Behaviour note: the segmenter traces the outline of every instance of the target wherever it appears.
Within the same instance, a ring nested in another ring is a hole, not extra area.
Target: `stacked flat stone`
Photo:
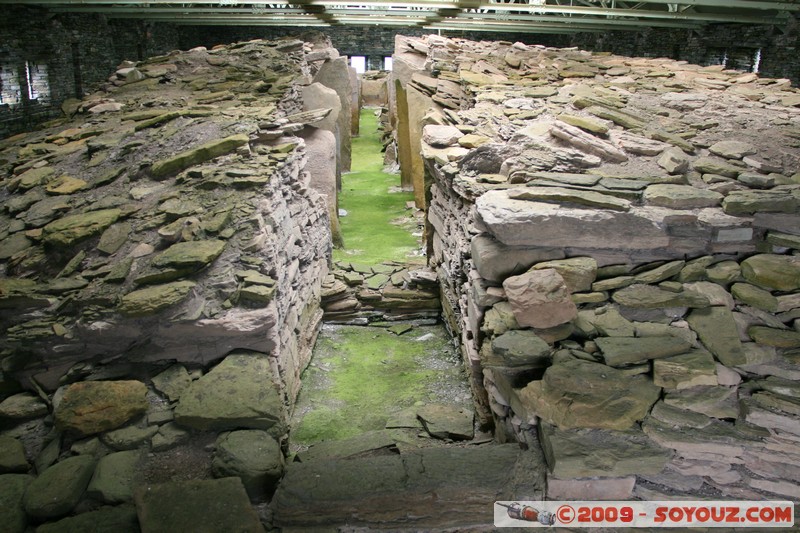
[[[376,265],[369,265],[352,262],[337,262],[332,273],[323,280],[321,305],[324,312],[324,320],[329,323],[364,325],[377,321],[394,320],[413,320],[422,323],[436,323],[441,309],[437,275],[435,271],[419,264],[388,262]]]
[[[37,523],[41,531],[89,530],[133,531],[181,527],[244,531],[264,531],[250,500],[265,501],[282,475],[286,422],[321,323],[320,292],[330,262],[332,226],[328,204],[335,205],[337,172],[349,166],[350,78],[346,61],[323,39],[314,45],[297,40],[257,41],[183,52],[120,66],[102,90],[67,107],[70,115],[36,131],[0,141],[0,362],[0,521],[7,531],[23,531]],[[176,482],[153,489],[151,482],[162,473]],[[169,468],[152,467],[161,459]]]
[[[396,113],[398,153],[413,159],[415,141],[404,134],[418,125],[424,170],[409,179],[430,187],[428,250],[443,283],[443,306],[448,323],[458,332],[484,422],[509,438],[543,447],[549,465],[548,497],[556,499],[663,499],[675,495],[711,495],[757,499],[800,496],[800,408],[800,213],[800,97],[788,81],[665,59],[643,59],[507,43],[481,43],[431,36],[421,39],[398,37],[394,64],[398,85]],[[441,87],[448,104],[436,97]]]

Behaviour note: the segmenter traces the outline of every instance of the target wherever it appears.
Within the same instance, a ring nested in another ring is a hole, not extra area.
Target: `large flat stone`
[[[744,434],[736,430],[732,424],[712,419],[711,423],[702,428],[695,428],[679,427],[662,422],[652,417],[648,417],[642,424],[643,430],[652,440],[665,447],[674,449],[687,454],[712,454],[720,456],[730,456],[731,460],[742,455],[747,447],[753,444],[754,440],[748,440]]]
[[[768,190],[737,190],[729,193],[722,202],[724,213],[731,215],[749,215],[757,213],[762,216],[771,213],[777,213],[796,214],[798,206],[798,199],[788,191]]]
[[[244,134],[239,134],[228,137],[214,140],[184,151],[171,157],[164,159],[153,164],[150,170],[151,175],[156,179],[163,179],[190,167],[229,153],[249,142],[249,137]]]
[[[543,497],[544,466],[537,454],[520,450],[516,444],[456,448],[428,448],[412,452],[357,459],[324,460],[290,464],[271,504],[276,526],[289,529],[318,527],[361,526],[382,530],[407,529],[431,531],[459,527],[491,527],[493,523],[492,507],[484,502],[496,499],[499,494],[508,495],[507,499],[522,498],[538,499]]]
[[[230,355],[208,373],[190,385],[182,394],[175,410],[175,419],[178,424],[197,429],[218,431],[245,428],[266,430],[275,429],[282,433],[283,404],[277,389],[272,383],[273,379],[268,359],[260,354],[240,353]]]
[[[225,241],[217,240],[203,240],[199,241],[182,242],[172,245],[153,259],[153,265],[157,267],[171,267],[179,269],[189,269],[196,270],[204,267],[210,263],[221,254],[225,246]]]
[[[501,242],[509,246],[578,247],[593,249],[651,250],[668,246],[670,240],[663,228],[665,212],[658,209],[632,208],[626,212],[597,209],[584,209],[548,203],[509,198],[508,191],[494,190],[482,195],[476,202],[476,207],[479,224]]]
[[[615,291],[612,297],[613,301],[623,306],[634,308],[650,309],[676,307],[683,307],[702,308],[707,307],[711,304],[706,297],[700,294],[688,291],[674,292],[656,286],[637,283]]]
[[[672,455],[671,451],[657,445],[639,431],[629,431],[625,432],[594,429],[574,429],[566,430],[541,423],[539,427],[539,435],[551,474],[558,478],[578,478],[598,476],[607,477],[620,477],[639,474],[655,475],[661,471]]]
[[[703,414],[707,416],[722,419],[736,419],[739,413],[737,388],[710,386],[699,386],[687,389],[669,392],[665,396],[664,401],[667,405]]]
[[[745,156],[757,153],[757,149],[751,144],[740,141],[732,140],[724,140],[715,143],[709,147],[709,151],[714,154],[729,159],[743,159]]]
[[[627,500],[631,499],[636,481],[635,475],[619,478],[585,479],[559,479],[552,477],[548,479],[547,500],[564,501],[590,501]]]
[[[757,343],[763,345],[787,349],[800,348],[800,331],[789,330],[773,328],[762,326],[750,326],[747,331],[748,335]]]
[[[470,409],[450,405],[436,404],[423,405],[417,409],[417,417],[422,424],[428,434],[435,438],[459,440],[471,440],[474,436],[474,412]]]
[[[630,201],[594,191],[581,190],[556,187],[542,187],[530,186],[525,188],[517,188],[509,191],[508,195],[511,199],[574,204],[594,208],[618,211],[628,211],[632,205]]]
[[[710,174],[719,175],[731,178],[736,178],[744,169],[729,164],[723,161],[708,157],[702,157],[695,160],[692,164],[693,169],[703,174]]]
[[[82,214],[70,215],[51,222],[43,228],[42,237],[43,242],[52,246],[67,247],[74,245],[78,242],[100,233],[117,221],[121,214],[120,209],[105,209]]]
[[[473,238],[471,244],[472,258],[476,269],[484,279],[494,282],[501,282],[508,276],[521,274],[528,270],[533,264],[543,261],[564,258],[564,253],[562,249],[552,248],[531,248],[507,246],[498,241],[488,234],[482,234]]]
[[[665,207],[676,209],[690,209],[706,207],[714,207],[720,205],[724,195],[717,192],[698,188],[687,185],[661,184],[655,184],[648,187],[644,193],[644,200],[649,205]]]
[[[800,289],[800,258],[796,256],[768,254],[759,254],[746,259],[741,264],[741,271],[746,280],[758,286],[768,289],[773,289],[783,291],[792,291]]]
[[[263,533],[264,529],[254,509],[251,505],[240,479],[235,476],[221,479],[207,480],[176,481],[147,487],[136,494],[136,505],[142,533],[158,533],[170,531],[193,531],[255,533]]]
[[[197,284],[189,281],[176,281],[133,291],[122,297],[119,307],[119,312],[128,317],[141,317],[155,314],[182,301]]]
[[[683,339],[671,336],[663,337],[599,337],[594,340],[602,352],[606,364],[614,367],[637,363],[652,359],[659,359],[685,353],[691,348],[691,344]]]
[[[542,380],[531,382],[517,393],[526,412],[517,414],[527,420],[533,420],[534,415],[561,428],[600,428],[622,430],[629,429],[635,422],[643,419],[660,395],[661,388],[656,386],[644,376],[631,377],[626,373],[602,364],[579,360],[568,360],[552,365],[545,373]]]

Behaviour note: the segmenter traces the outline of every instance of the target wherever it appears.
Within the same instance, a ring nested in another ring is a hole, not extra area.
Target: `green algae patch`
[[[339,218],[345,248],[334,250],[334,261],[353,261],[370,264],[376,264],[388,260],[405,261],[420,248],[419,239],[412,234],[418,229],[413,210],[406,209],[406,202],[413,201],[413,193],[399,191],[400,176],[382,172],[383,162],[377,119],[373,109],[361,109],[361,136],[354,138],[352,145],[352,172],[342,176],[342,190],[339,196],[339,208],[347,211],[347,215]]]
[[[292,447],[302,448],[320,441],[342,439],[359,435],[368,431],[384,429],[388,420],[411,407],[432,403],[471,407],[471,397],[459,359],[444,328],[440,326],[415,327],[413,331],[400,337],[384,328],[326,325],[317,341],[313,362],[302,376],[303,386],[295,408],[290,439]]]

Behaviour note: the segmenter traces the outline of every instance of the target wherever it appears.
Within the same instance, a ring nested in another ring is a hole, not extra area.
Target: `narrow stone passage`
[[[426,446],[427,442],[417,442],[417,434],[424,429],[418,418],[418,410],[438,411],[440,416],[456,417],[463,427],[457,430],[459,439],[471,439],[474,435],[471,396],[457,352],[445,328],[430,316],[397,322],[375,321],[370,327],[328,324],[323,329],[316,344],[312,362],[302,377],[302,389],[295,406],[290,439],[291,453],[304,452],[310,446],[321,442],[355,438],[365,433],[389,431],[381,440],[414,442],[413,447]],[[354,268],[367,272],[363,276],[368,291],[371,287],[371,272],[389,279],[382,271],[390,266],[399,272],[402,264],[424,265],[418,237],[413,234],[418,228],[417,216],[407,203],[413,201],[413,194],[399,190],[399,176],[384,172],[376,109],[364,107],[361,111],[361,136],[353,139],[352,172],[344,176],[339,208],[346,212],[341,225],[346,248],[335,251],[334,258],[338,273]],[[368,437],[355,447],[370,446]]]
[[[446,530],[455,526],[469,526],[471,531],[484,531],[492,522],[492,502],[519,494],[542,497],[543,460],[540,454],[522,451],[517,444],[496,445],[490,435],[476,430],[474,405],[461,355],[439,317],[441,310],[436,272],[426,267],[417,236],[417,213],[405,207],[414,195],[398,191],[399,176],[383,173],[374,111],[362,110],[362,137],[353,141],[353,173],[344,176],[340,207],[348,212],[340,221],[346,248],[334,252],[334,272],[323,281],[322,305],[326,321],[315,345],[312,361],[302,376],[302,387],[290,422],[289,463],[271,504],[275,526],[286,532],[318,527],[359,526],[380,530]]]
[[[417,230],[417,219],[413,210],[406,207],[406,203],[413,200],[413,193],[400,191],[400,176],[384,172],[380,138],[375,108],[362,108],[361,113],[361,135],[352,139],[352,171],[344,176],[342,190],[339,197],[340,207],[347,214],[339,218],[345,247],[334,251],[334,261],[376,264],[386,261],[406,261],[418,255],[421,234],[413,235]]]

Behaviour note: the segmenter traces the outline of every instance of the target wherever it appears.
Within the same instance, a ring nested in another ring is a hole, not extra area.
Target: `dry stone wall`
[[[336,140],[310,141],[334,109],[304,105],[301,95],[324,70],[334,76],[338,64],[330,44],[289,40],[272,42],[257,41],[209,49],[201,48],[120,66],[103,89],[71,108],[70,116],[39,131],[2,140],[2,180],[0,226],[0,305],[2,312],[2,389],[11,390],[18,385],[50,391],[78,379],[124,375],[132,365],[177,361],[198,369],[241,349],[268,355],[269,370],[288,406],[293,402],[321,320],[320,299],[321,281],[327,273],[331,246],[330,222],[324,194],[335,197]],[[309,160],[319,172],[311,179]],[[346,64],[341,79],[349,79]]]
[[[423,94],[427,104],[414,115],[422,122],[406,125],[398,96],[398,134],[418,128],[425,173],[415,178],[428,196],[428,259],[439,271],[444,311],[451,329],[459,336],[484,423],[494,423],[499,440],[517,440],[543,447],[549,466],[547,497],[554,499],[662,498],[701,495],[752,499],[800,497],[797,469],[800,464],[798,390],[800,382],[800,213],[800,93],[787,81],[664,59],[642,59],[506,43],[480,43],[432,36],[399,39],[395,65],[401,65],[396,90]]]
[[[321,294],[330,267],[337,173],[350,134],[350,111],[340,112],[344,94],[349,104],[349,70],[324,38],[311,43],[289,39],[195,49],[120,65],[101,90],[69,108],[69,115],[43,129],[0,141],[0,329],[0,523],[11,533],[32,529],[141,531],[215,528],[228,531],[262,531],[271,520],[265,506],[283,475],[289,418],[322,321]],[[344,117],[346,128],[334,127]]]

